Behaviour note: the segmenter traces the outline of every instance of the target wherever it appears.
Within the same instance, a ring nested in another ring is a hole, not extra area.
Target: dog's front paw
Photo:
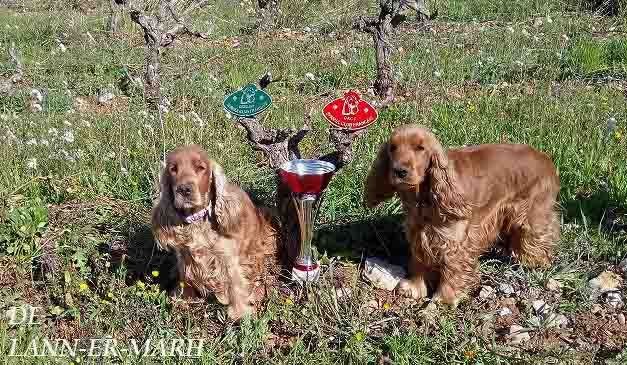
[[[446,286],[441,286],[432,298],[432,302],[437,303],[442,303],[448,305],[453,308],[457,308],[458,305],[463,297],[463,294],[458,294],[453,288]]]
[[[251,305],[245,304],[239,304],[237,305],[229,305],[227,309],[227,314],[230,319],[235,321],[241,319],[242,317],[251,315],[254,313],[254,309]]]
[[[427,290],[426,285],[423,280],[414,281],[414,280],[401,279],[398,285],[399,293],[404,296],[412,298],[417,300],[423,298],[427,296]]]

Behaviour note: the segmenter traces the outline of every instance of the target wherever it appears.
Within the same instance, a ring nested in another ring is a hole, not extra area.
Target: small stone
[[[546,284],[546,289],[550,291],[557,292],[561,291],[562,285],[560,282],[554,279],[549,279]]]
[[[512,344],[519,344],[527,341],[530,340],[530,336],[528,332],[524,330],[524,328],[518,325],[512,325],[510,328],[509,332],[509,336]]]
[[[627,258],[625,258],[618,264],[618,269],[623,273],[623,277],[626,281],[627,279]]]
[[[619,292],[615,291],[613,292],[608,292],[606,298],[606,302],[610,305],[615,308],[622,306],[623,302],[622,303],[622,298]]]
[[[351,295],[352,293],[352,289],[343,287],[341,287],[335,289],[337,299],[338,298],[347,297]]]
[[[602,306],[598,304],[593,304],[593,306],[591,308],[591,313],[595,314],[600,312],[602,310]]]
[[[312,73],[309,72],[305,74],[305,77],[310,80],[313,81],[315,80],[315,75]]]
[[[378,309],[379,307],[379,302],[375,299],[371,299],[366,303],[366,307],[368,312],[372,312]]]
[[[559,328],[564,328],[568,327],[569,321],[567,317],[565,315],[561,314],[557,314],[553,313],[548,317],[547,322],[547,327],[552,328],[550,327]]]
[[[533,307],[536,314],[541,315],[547,311],[550,308],[544,301],[540,300],[536,300],[532,301],[532,307]]]
[[[591,289],[601,291],[602,293],[605,292],[615,290],[619,288],[621,280],[620,276],[615,273],[607,271],[605,271],[595,278],[591,279],[588,284]]]
[[[378,288],[391,291],[395,289],[401,278],[405,277],[406,273],[402,267],[390,264],[378,258],[371,257],[366,259],[363,272],[362,274],[364,278]]]
[[[311,32],[311,28],[308,26],[307,26],[303,28],[304,31],[308,33]]]
[[[624,314],[623,313],[619,313],[617,317],[617,319],[620,325],[624,326],[626,323],[626,319]]]
[[[483,285],[479,293],[479,297],[483,299],[487,299],[495,297],[495,289],[490,286],[485,285],[484,287]]]
[[[502,282],[499,286],[499,291],[504,294],[506,295],[510,295],[515,293],[515,291],[512,285],[503,283]]]
[[[100,94],[97,99],[98,104],[102,105],[107,104],[114,99],[115,95],[113,93],[106,91]]]
[[[511,308],[505,307],[503,308],[502,308],[498,311],[498,315],[501,316],[507,316],[512,314]]]

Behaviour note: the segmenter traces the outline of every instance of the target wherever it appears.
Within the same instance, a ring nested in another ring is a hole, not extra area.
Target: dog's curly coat
[[[406,214],[405,231],[410,247],[409,278],[399,283],[399,291],[416,299],[427,296],[427,285],[431,283],[436,291],[433,299],[456,306],[460,298],[478,281],[478,257],[502,239],[513,254],[522,264],[532,267],[550,265],[554,246],[559,238],[559,217],[556,210],[559,181],[558,173],[550,158],[545,154],[525,145],[507,144],[488,144],[445,151],[434,135],[425,128],[415,125],[406,125],[395,129],[388,142],[382,145],[366,181],[365,206],[373,207],[397,194],[401,200]]]
[[[258,209],[244,191],[235,185],[228,182],[220,166],[208,157],[206,153],[199,145],[178,147],[167,156],[166,165],[161,177],[161,195],[152,212],[152,230],[160,248],[175,251],[179,278],[183,283],[185,296],[206,296],[213,292],[220,303],[228,304],[228,316],[235,319],[252,312],[253,295],[250,283],[264,272],[265,260],[276,253],[275,231],[268,214]],[[184,219],[209,207],[208,214],[189,224]]]

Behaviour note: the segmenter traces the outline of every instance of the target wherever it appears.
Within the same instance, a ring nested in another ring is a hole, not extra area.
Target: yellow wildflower
[[[157,270],[153,270],[151,273],[154,278],[159,277],[159,271]]]
[[[182,280],[179,284],[181,288],[184,288],[185,286],[185,282],[182,282]]]
[[[383,304],[383,308],[384,310],[388,310],[392,307],[391,306],[390,304],[386,302],[386,303]]]
[[[476,352],[472,350],[466,350],[464,353],[464,355],[467,360],[471,360],[475,358],[476,356]]]
[[[139,280],[137,283],[137,286],[142,289],[146,288],[145,287],[145,283],[144,285],[143,281]]]
[[[469,103],[468,106],[468,110],[470,113],[474,113],[477,112],[477,106],[471,103]]]
[[[295,305],[294,304],[294,303],[292,299],[288,297],[288,298],[285,299],[285,304],[289,306]]]
[[[615,130],[614,136],[616,140],[621,140],[622,136],[622,133],[621,132],[617,130],[616,132]]]
[[[89,287],[87,283],[85,282],[83,282],[79,284],[79,291],[85,291],[89,289]]]
[[[360,331],[356,333],[355,336],[356,341],[361,342],[364,340],[365,336],[363,332]]]
[[[108,292],[107,295],[107,297],[113,299],[114,297],[113,293],[112,292]]]

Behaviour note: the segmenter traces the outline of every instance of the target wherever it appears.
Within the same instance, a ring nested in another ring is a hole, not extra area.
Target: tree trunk
[[[110,5],[110,14],[107,26],[107,30],[111,33],[114,34],[118,32],[119,28],[120,9],[118,8],[121,8],[122,4],[118,5],[119,4],[115,0],[111,0],[109,1]]]
[[[394,81],[392,65],[390,58],[391,56],[391,47],[388,38],[393,29],[389,22],[383,21],[380,25],[376,27],[372,33],[373,40],[375,45],[376,53],[377,76],[374,85],[375,93],[380,97],[385,97],[391,94],[394,89]]]
[[[272,29],[276,26],[276,22],[279,14],[279,0],[258,0],[257,25],[257,29],[265,31]]]

